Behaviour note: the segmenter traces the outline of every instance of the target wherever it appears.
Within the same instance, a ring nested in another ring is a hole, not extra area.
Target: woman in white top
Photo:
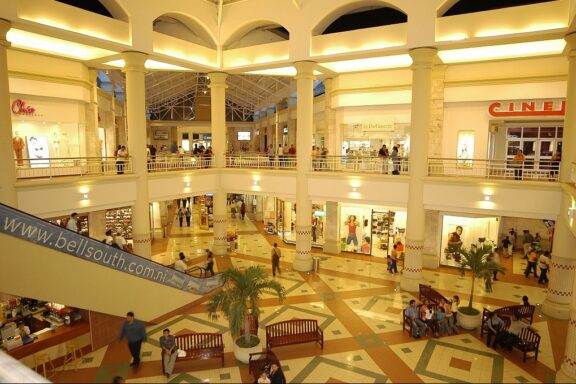
[[[183,252],[180,252],[179,254],[179,258],[174,264],[174,269],[178,271],[186,273],[187,265],[185,261],[186,258]]]

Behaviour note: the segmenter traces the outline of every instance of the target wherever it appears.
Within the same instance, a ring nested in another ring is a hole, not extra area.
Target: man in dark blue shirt
[[[142,342],[147,340],[147,335],[144,326],[142,322],[135,319],[133,311],[126,314],[126,321],[123,326],[120,334],[119,341],[126,337],[128,344],[133,360],[130,366],[138,366],[140,362],[140,354],[141,346]]]

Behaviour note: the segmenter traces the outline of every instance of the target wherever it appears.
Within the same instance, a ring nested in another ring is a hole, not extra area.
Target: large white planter
[[[457,321],[461,328],[468,330],[473,330],[479,328],[481,325],[482,317],[482,313],[480,312],[479,311],[477,315],[469,315],[465,314],[460,311],[459,311],[457,315]]]
[[[259,337],[259,344],[253,347],[249,348],[242,348],[237,345],[236,341],[234,342],[234,346],[233,350],[235,358],[239,361],[243,363],[248,364],[249,362],[249,357],[250,353],[254,353],[261,352],[262,350],[262,341]]]

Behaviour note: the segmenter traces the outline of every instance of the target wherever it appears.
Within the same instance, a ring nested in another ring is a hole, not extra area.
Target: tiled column
[[[556,222],[555,227],[551,273],[547,296],[543,304],[543,311],[549,316],[562,319],[569,319],[569,306],[574,298],[573,291],[573,283],[575,279],[576,263],[576,256],[573,251],[576,247],[576,240],[570,228],[572,221],[568,216],[568,209],[573,207],[572,196],[563,190],[559,218]],[[569,67],[567,90],[565,123],[560,174],[560,183],[571,184],[571,164],[576,161],[576,147],[574,142],[576,135],[574,131],[576,127],[576,34],[567,35]]]
[[[433,48],[418,48],[409,51],[413,61],[412,72],[413,76],[412,89],[411,120],[411,129],[410,136],[412,137],[409,158],[409,170],[410,178],[408,202],[405,259],[405,264],[400,284],[401,288],[411,292],[419,291],[419,285],[422,281],[422,266],[423,260],[425,212],[423,204],[423,179],[427,174],[428,132],[431,121],[432,77],[432,69],[437,50]]]
[[[293,266],[296,271],[309,271],[312,269],[311,246],[311,227],[312,205],[308,193],[307,174],[310,170],[311,160],[312,135],[313,123],[313,82],[314,78],[313,73],[316,64],[312,62],[296,62],[295,66],[297,70],[297,118],[297,164],[296,187],[296,254]]]
[[[99,210],[97,211],[93,211],[88,213],[89,230],[89,237],[99,240],[105,239],[106,225],[106,210]]]
[[[145,65],[147,54],[139,52],[125,52],[121,55],[125,61],[124,71],[126,78],[126,102],[128,133],[128,152],[131,158],[131,165],[133,172],[137,177],[136,182],[136,201],[132,209],[133,245],[134,253],[146,258],[151,258],[151,244],[149,210],[149,203],[146,148],[146,116],[145,93]]]
[[[0,148],[3,148],[0,152],[0,184],[0,202],[13,207],[17,207],[17,196],[15,186],[16,179],[15,162],[15,157],[13,152],[12,135],[12,126],[10,106],[10,97],[7,60],[7,50],[10,44],[6,39],[6,35],[11,26],[10,22],[0,18]]]
[[[226,132],[225,90],[227,89],[226,80],[228,75],[225,73],[216,72],[210,74],[211,104],[211,119],[212,147],[214,159],[212,166],[216,168],[225,168]],[[220,189],[214,191],[214,200],[213,223],[214,236],[213,253],[216,255],[225,255],[227,252],[227,241],[226,243],[227,227],[226,192]]]
[[[340,247],[339,230],[339,211],[338,202],[326,201],[326,213],[324,226],[324,230],[325,242],[323,248],[324,253],[339,254],[341,249]]]
[[[85,138],[86,146],[86,157],[100,157],[101,153],[99,150],[99,137],[98,133],[99,128],[98,103],[98,89],[97,84],[98,70],[91,68],[89,71],[89,80],[91,85],[90,98],[90,103],[87,104],[85,116],[86,118]]]

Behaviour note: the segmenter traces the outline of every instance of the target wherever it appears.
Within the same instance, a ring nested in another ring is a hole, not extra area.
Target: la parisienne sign
[[[519,117],[542,116],[564,116],[566,108],[566,101],[554,101],[547,100],[543,101],[518,101],[501,103],[503,102],[495,102],[489,105],[489,115],[496,117]]]

